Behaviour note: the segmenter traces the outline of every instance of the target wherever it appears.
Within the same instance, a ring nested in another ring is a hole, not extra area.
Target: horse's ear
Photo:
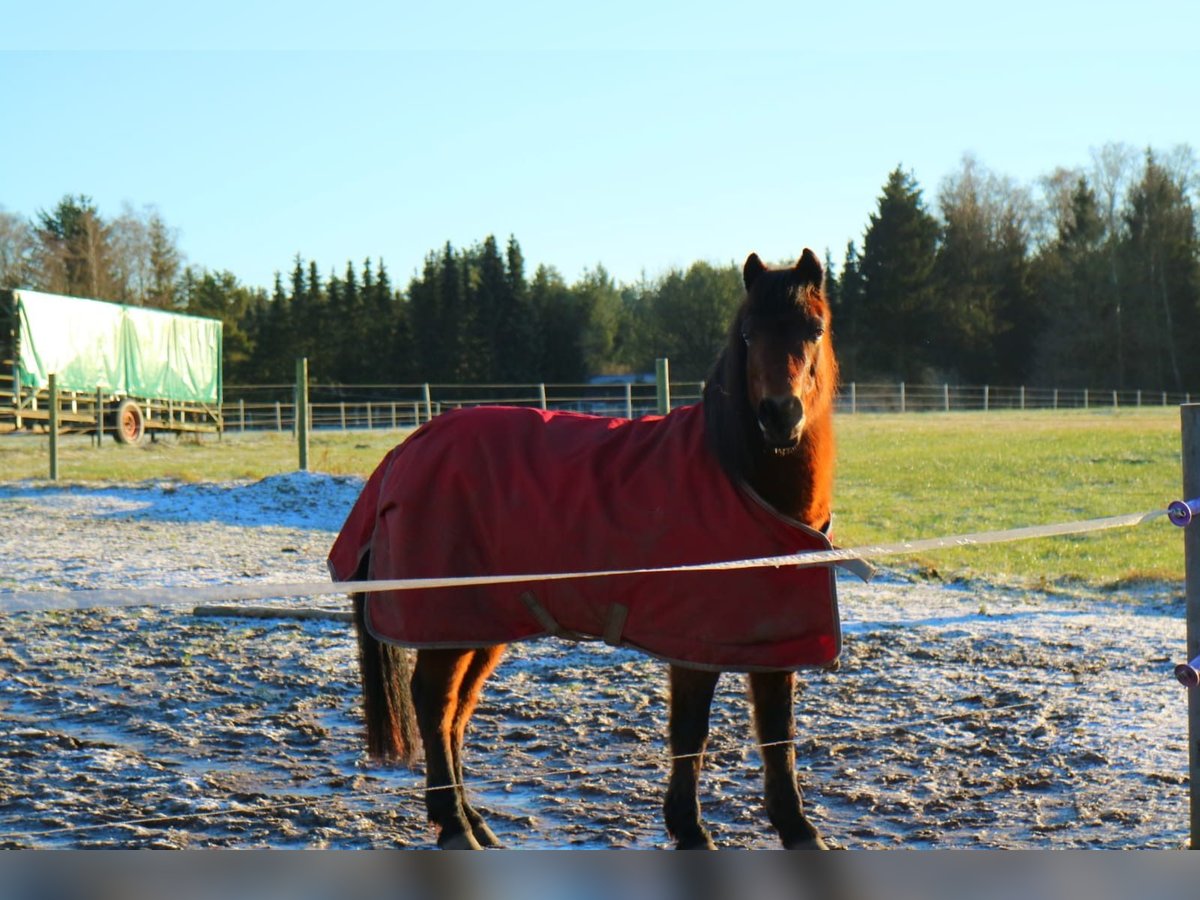
[[[756,253],[752,252],[748,257],[744,265],[743,272],[743,279],[746,289],[750,290],[753,284],[766,269],[766,268]]]
[[[796,272],[803,283],[819,287],[823,284],[824,276],[824,270],[820,261],[810,248],[805,248],[795,267]]]

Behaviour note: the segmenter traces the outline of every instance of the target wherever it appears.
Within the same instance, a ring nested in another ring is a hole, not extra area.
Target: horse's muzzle
[[[757,413],[759,426],[765,441],[769,448],[776,452],[787,452],[793,450],[798,446],[804,417],[804,408],[800,400],[790,393],[785,395],[769,396],[760,401]]]

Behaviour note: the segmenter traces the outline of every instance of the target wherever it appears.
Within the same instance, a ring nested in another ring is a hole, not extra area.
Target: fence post
[[[275,414],[276,428],[277,432],[282,432],[282,418],[281,401],[275,401]]]
[[[669,359],[659,357],[656,361],[656,378],[657,410],[660,415],[665,415],[670,412],[671,404],[669,377]]]
[[[340,420],[340,426],[342,431],[345,431],[347,427],[346,418],[346,409],[344,400],[339,402]]]
[[[433,416],[432,411],[432,405],[431,392],[429,383],[424,383],[422,387],[422,391],[425,413],[425,421],[431,420]]]
[[[851,406],[851,414],[857,414],[857,399],[856,382],[851,382],[850,386]]]
[[[1024,411],[1026,407],[1026,389],[1024,385],[1020,386],[1020,410]]]
[[[625,397],[626,419],[633,419],[632,383],[627,381],[625,384]]]
[[[1193,660],[1200,655],[1200,523],[1193,522],[1184,529],[1185,570],[1186,574],[1187,660]],[[1194,688],[1188,691],[1188,711],[1190,803],[1190,848],[1200,850],[1200,689]],[[1183,500],[1190,500],[1200,496],[1200,404],[1185,404],[1181,409],[1183,485]]]
[[[391,402],[390,408],[391,430],[397,430],[397,403]]]
[[[49,475],[50,481],[57,481],[59,477],[58,442],[59,422],[59,401],[56,372],[48,375],[49,407]]]
[[[906,384],[902,380],[899,384],[899,401],[900,407],[899,411],[902,413],[906,413]]]
[[[545,383],[539,383],[538,387],[539,405],[542,410],[547,410],[547,399]]]
[[[1085,388],[1083,391],[1083,407],[1085,410],[1089,409],[1089,389]]]
[[[245,403],[244,398],[239,398],[238,404],[239,410],[239,431],[244,433],[246,429],[245,408]]]
[[[1059,391],[1057,387],[1053,391],[1053,401],[1052,408],[1057,411],[1058,408],[1058,401]]]
[[[988,413],[990,404],[990,388],[988,385],[984,385],[983,390],[983,411]]]
[[[96,446],[98,450],[101,447],[104,434],[104,424],[103,415],[104,411],[103,392],[103,388],[98,386],[96,390]]]
[[[296,364],[296,430],[299,452],[299,470],[308,471],[309,449],[309,406],[308,383],[308,358],[298,358]]]
[[[945,412],[950,412],[950,395],[948,383],[943,383],[943,404]]]

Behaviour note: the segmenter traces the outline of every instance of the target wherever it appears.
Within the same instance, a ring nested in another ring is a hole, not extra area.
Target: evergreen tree
[[[412,354],[414,362],[415,378],[421,381],[436,380],[442,365],[443,351],[440,339],[442,318],[440,310],[441,293],[440,288],[440,269],[437,256],[431,252],[426,257],[421,275],[413,277],[407,290],[409,319],[412,336]]]
[[[863,284],[861,337],[859,361],[863,369],[877,375],[909,381],[921,381],[929,378],[933,362],[932,337],[938,326],[940,312],[935,306],[931,283],[938,238],[938,223],[925,209],[920,190],[914,178],[899,167],[890,173],[866,231],[860,269]]]
[[[594,269],[585,270],[580,280],[571,289],[578,318],[579,330],[575,339],[585,376],[612,373],[614,359],[621,355],[617,340],[621,330],[623,310],[620,294],[614,282],[601,264]]]
[[[826,248],[824,261],[825,279],[825,295],[831,309],[840,305],[840,280],[837,273],[836,265],[830,250]]]
[[[500,294],[493,348],[495,378],[505,382],[530,382],[540,380],[542,376],[536,363],[538,336],[538,327],[524,273],[524,259],[515,236],[510,235],[506,247],[502,289]]]
[[[382,258],[378,263],[378,273],[372,271],[371,261],[367,258],[364,262],[363,290],[364,316],[360,336],[363,351],[359,357],[359,370],[356,380],[366,383],[394,383],[398,378],[400,368],[397,361],[400,349],[397,345],[396,303]]]
[[[858,361],[861,344],[864,284],[861,272],[861,261],[854,242],[849,241],[846,248],[841,274],[831,308],[836,349],[842,381],[854,381],[861,377]]]
[[[1200,319],[1200,243],[1197,238],[1196,215],[1185,188],[1148,150],[1141,178],[1131,189],[1125,216],[1128,235],[1122,254],[1123,285],[1130,313],[1122,317],[1122,334],[1127,337],[1125,359],[1137,382],[1181,391],[1200,374],[1200,368],[1187,351]]]
[[[177,244],[177,237],[157,211],[152,211],[147,222],[149,280],[145,304],[165,310],[187,305],[185,301],[175,296],[175,288],[184,257]]]
[[[271,298],[257,306],[251,337],[253,348],[253,371],[257,373],[254,383],[272,383],[287,384],[294,381],[296,355],[292,350],[289,299],[284,287],[280,273],[276,271]]]
[[[196,271],[188,266],[173,291],[184,311],[190,314],[217,318],[222,321],[224,378],[228,383],[253,383],[256,373],[254,367],[254,347],[247,329],[256,301],[256,292],[241,285],[231,272]]]
[[[348,261],[341,287],[341,302],[337,319],[331,322],[327,337],[333,349],[333,371],[341,383],[357,383],[362,370],[361,359],[363,349],[361,341],[365,317],[364,298],[353,263]]]
[[[506,381],[507,367],[502,360],[518,350],[503,341],[507,317],[514,313],[509,308],[507,275],[495,236],[489,235],[474,254],[474,276],[471,280],[470,301],[471,307],[469,341],[469,364],[474,380],[485,382]]]
[[[1099,365],[1109,365],[1115,357],[1112,311],[1104,309],[1106,274],[1105,252],[1106,230],[1095,194],[1084,177],[1077,175],[1077,180],[1064,208],[1057,212],[1057,236],[1035,260],[1032,269],[1033,289],[1045,323],[1036,332],[1034,378],[1048,384],[1076,387],[1112,383],[1108,378],[1096,382]]]
[[[24,218],[4,212],[0,207],[0,288],[36,288],[41,286],[41,272],[37,262],[37,242],[32,228]]]
[[[959,172],[944,181],[939,200],[943,218],[942,238],[935,264],[935,284],[938,291],[939,328],[934,337],[933,357],[941,371],[974,384],[1025,378],[1032,353],[1032,329],[1036,327],[1036,311],[1032,305],[1027,278],[1030,206],[1027,195],[1006,179],[997,178],[968,155]]]
[[[52,292],[97,299],[117,299],[111,272],[110,232],[90,197],[81,194],[77,196],[66,195],[51,212],[39,212],[36,233],[39,243],[40,264],[45,274],[42,280]]]
[[[466,279],[464,262],[448,241],[442,253],[438,288],[438,319],[436,337],[439,348],[439,366],[429,376],[440,381],[457,382],[469,381],[472,365],[469,357],[470,341],[468,336],[472,334],[471,317],[465,294]]]
[[[390,325],[379,330],[382,335],[386,333],[388,344],[380,350],[380,371],[389,383],[410,383],[417,377],[413,355],[413,339],[409,305],[398,291],[393,288],[387,269],[381,257],[378,266],[376,287],[379,297],[378,306],[386,304]]]
[[[291,289],[287,305],[287,330],[289,347],[295,357],[306,357],[309,361],[309,369],[315,379],[328,377],[328,373],[320,371],[314,361],[312,344],[313,334],[310,329],[311,317],[308,286],[303,258],[298,253],[294,256],[290,282]]]
[[[345,305],[343,283],[333,268],[325,280],[324,299],[320,329],[320,339],[316,342],[311,359],[311,371],[329,373],[325,376],[334,381],[341,381],[340,377],[333,375],[336,370],[339,355],[340,327],[347,317]]]
[[[552,267],[540,265],[537,269],[530,287],[531,304],[539,323],[540,344],[538,355],[538,368],[546,382],[575,383],[585,380],[587,372],[580,345],[583,322],[580,306],[573,291],[569,288],[558,271]]]
[[[1037,301],[1032,281],[1031,236],[1028,218],[1015,208],[1006,212],[1001,222],[994,253],[993,268],[999,316],[1002,326],[995,336],[997,365],[994,374],[997,381],[1024,385],[1033,371],[1038,334],[1044,326],[1044,311]]]

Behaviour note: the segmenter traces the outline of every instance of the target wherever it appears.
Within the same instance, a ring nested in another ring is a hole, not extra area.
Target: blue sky
[[[191,263],[232,271],[247,284],[264,286],[299,253],[327,270],[379,256],[402,284],[433,248],[516,234],[530,265],[552,263],[570,280],[599,262],[625,282],[698,260],[740,261],[751,249],[774,261],[794,258],[805,245],[840,259],[847,239],[859,239],[888,172],[899,164],[914,173],[932,206],[940,183],[969,151],[991,170],[1028,184],[1057,166],[1087,166],[1090,150],[1110,141],[1167,149],[1185,142],[1200,151],[1200,3],[1154,0],[1140,4],[1012,2],[984,10],[959,2],[857,3],[851,11],[805,10],[804,4],[525,3],[286,3],[0,2],[0,106],[6,134],[0,145],[0,207],[29,216],[69,193],[88,193],[107,216],[119,214],[122,204],[158,206]]]

